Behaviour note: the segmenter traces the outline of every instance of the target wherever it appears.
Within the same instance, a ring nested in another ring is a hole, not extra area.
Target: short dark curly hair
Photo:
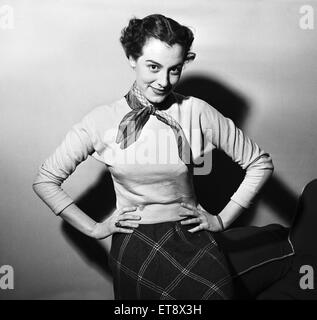
[[[160,14],[152,14],[142,19],[132,18],[129,22],[128,26],[123,29],[121,33],[120,41],[127,57],[131,57],[136,60],[142,55],[143,48],[146,42],[150,38],[155,38],[167,43],[169,45],[180,44],[184,50],[184,60],[187,61],[195,59],[195,54],[190,51],[194,38],[193,32],[188,27],[181,25],[173,19],[164,16]]]

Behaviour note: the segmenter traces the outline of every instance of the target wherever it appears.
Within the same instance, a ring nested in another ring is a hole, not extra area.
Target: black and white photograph
[[[0,0],[0,141],[1,145],[0,212],[0,300],[105,300],[119,303],[109,312],[120,319],[124,315],[153,319],[172,310],[141,308],[142,302],[167,300],[175,304],[172,312],[192,316],[202,300],[244,300],[317,300],[317,28],[316,23],[317,1],[307,0],[160,0]],[[125,305],[124,301],[135,301],[135,308]],[[187,300],[186,306],[176,303]]]

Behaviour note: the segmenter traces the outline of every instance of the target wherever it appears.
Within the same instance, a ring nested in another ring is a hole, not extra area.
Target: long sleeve
[[[231,199],[243,207],[248,208],[252,202],[253,198],[257,195],[260,190],[272,173],[274,168],[270,155],[264,151],[238,128],[235,125],[231,119],[225,117],[215,109],[209,105],[204,110],[204,114],[202,118],[203,126],[206,130],[207,137],[212,143],[214,148],[221,149],[245,170],[246,170],[246,174],[242,182],[236,192],[232,195]]]
[[[73,203],[73,199],[61,188],[62,183],[73,173],[78,165],[83,161],[87,159],[88,155],[92,154],[95,150],[94,149],[92,135],[90,131],[88,118],[86,115],[82,121],[74,125],[67,134],[62,142],[51,156],[45,160],[43,164],[40,167],[32,186],[37,195],[48,205],[53,212],[57,215],[66,207]]]

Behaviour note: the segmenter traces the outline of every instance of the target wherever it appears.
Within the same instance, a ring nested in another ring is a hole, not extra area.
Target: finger
[[[199,218],[193,218],[195,219],[190,219],[181,221],[181,224],[185,225],[189,224],[198,223],[200,224],[201,223],[201,219]]]
[[[193,233],[198,231],[203,230],[203,226],[201,224],[196,227],[192,229],[188,230],[189,232]]]
[[[119,215],[121,215],[127,212],[136,211],[137,207],[136,206],[132,206],[130,207],[125,207],[119,210]]]
[[[121,228],[116,228],[116,232],[125,233],[131,233],[135,230],[134,229],[124,228],[119,227]]]
[[[194,206],[190,204],[182,202],[181,205],[181,206],[190,210],[195,210],[198,209]]]
[[[139,224],[134,222],[124,221],[120,221],[121,226],[124,227],[130,227],[135,228],[139,226]]]
[[[198,217],[199,215],[199,213],[195,211],[187,211],[185,212],[180,212],[179,215],[182,216],[186,217],[189,216],[193,216]]]
[[[142,217],[138,215],[128,214],[123,214],[120,218],[120,220],[140,220],[141,218]]]

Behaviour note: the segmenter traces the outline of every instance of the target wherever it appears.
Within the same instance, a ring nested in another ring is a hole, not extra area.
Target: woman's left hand
[[[182,218],[183,217],[191,218],[181,221],[181,224],[185,225],[190,224],[195,224],[199,223],[199,225],[187,231],[192,232],[196,232],[202,230],[206,230],[214,232],[218,232],[223,231],[223,229],[216,216],[214,216],[206,211],[204,210],[189,204],[185,203],[181,203],[181,206],[187,209],[186,211],[179,214]]]

